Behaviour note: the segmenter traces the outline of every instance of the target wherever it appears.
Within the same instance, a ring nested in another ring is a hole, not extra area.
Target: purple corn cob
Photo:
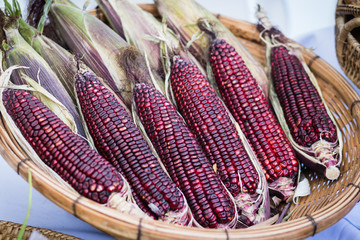
[[[297,144],[305,147],[309,147],[321,138],[330,142],[337,142],[337,133],[336,128],[326,111],[319,94],[312,83],[309,77],[296,56],[290,54],[285,47],[276,47],[272,49],[271,60],[272,76],[274,87],[284,111],[284,115],[293,137]]]
[[[202,150],[195,137],[187,127],[181,117],[176,110],[166,98],[159,92],[149,85],[143,84],[137,84],[134,90],[134,98],[138,113],[142,123],[149,137],[173,180],[182,191],[185,196],[196,221],[202,226],[208,228],[231,227],[235,222],[235,207],[226,191]]]
[[[340,159],[339,150],[339,140],[336,125],[330,117],[318,92],[299,59],[296,55],[289,53],[289,50],[282,46],[272,48],[271,55],[271,68],[272,80],[277,97],[280,103],[287,126],[294,141],[309,154],[316,158],[311,160],[302,153],[298,152],[302,162],[310,168],[332,180],[337,179],[340,173],[339,168]]]

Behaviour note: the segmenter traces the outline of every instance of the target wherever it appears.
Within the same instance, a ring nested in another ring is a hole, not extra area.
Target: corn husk
[[[191,43],[189,47],[190,52],[195,56],[205,69],[209,69],[207,49],[209,48],[209,41],[205,37],[201,37],[202,34],[200,29],[198,28],[197,23],[200,18],[206,19],[213,24],[213,27],[217,34],[218,38],[224,39],[235,48],[242,58],[253,76],[257,81],[262,89],[266,97],[268,97],[269,85],[268,79],[263,67],[261,65],[232,33],[210,12],[193,0],[185,0],[181,1],[173,0],[155,0],[155,3],[161,15],[166,18],[169,26],[176,34],[180,35],[180,38],[184,45],[188,45],[189,41]],[[212,80],[211,71],[208,71],[208,78],[214,86],[214,84]]]
[[[74,84],[75,80],[74,77],[77,71],[77,63],[75,59],[75,56],[55,42],[44,35],[39,31],[26,23],[23,19],[19,18],[19,33],[24,39],[49,65],[69,94],[74,102],[76,101],[74,90]]]
[[[161,24],[149,13],[145,12],[136,5],[126,0],[115,1],[113,0],[96,0],[99,6],[106,16],[113,29],[118,32],[123,32],[125,38],[128,43],[136,47],[142,53],[147,56],[154,76],[162,82],[162,91],[164,88],[164,84],[162,80],[164,75],[160,53],[160,45],[150,41],[145,38],[146,35],[154,36],[158,36],[161,31]]]
[[[78,57],[72,54],[67,50],[62,47],[54,41],[42,34],[36,29],[30,26],[25,22],[21,18],[19,21],[19,32],[24,38],[46,61],[62,83],[73,100],[79,107],[77,100],[75,89],[75,76],[79,70],[79,68],[84,68],[88,69],[92,71],[89,67],[84,64]],[[86,129],[86,125],[83,120],[83,125],[87,136],[89,136]],[[102,80],[104,79],[98,78],[104,83],[102,84],[107,85],[107,81]],[[125,108],[127,108],[122,101],[123,100],[119,100]],[[125,47],[125,49],[129,47]]]
[[[117,9],[112,6],[118,2],[112,3],[110,1],[104,0],[98,0],[96,1],[99,7],[104,14],[107,19],[109,24],[113,30],[117,32],[123,39],[127,39],[126,38],[123,28],[121,19],[117,12],[118,9]]]
[[[52,95],[62,103],[69,111],[73,117],[77,127],[77,133],[82,136],[85,136],[84,130],[81,121],[79,114],[75,105],[71,98],[59,80],[46,61],[23,39],[19,33],[16,22],[4,28],[4,30],[8,42],[2,44],[5,49],[5,64],[9,67],[16,65],[28,67],[14,70],[11,76],[12,82],[18,85],[26,84],[26,82],[22,76],[22,75],[26,75],[37,82]]]
[[[130,0],[97,0],[99,6],[105,14],[112,27],[118,32],[123,32],[126,41],[140,50],[143,55],[147,56],[154,79],[163,92],[164,88],[164,82],[169,73],[163,56],[164,54],[165,42],[170,52],[175,52],[184,58],[193,62],[198,65],[200,69],[204,72],[199,62],[185,49],[181,47],[179,40],[172,30],[164,26],[165,22],[161,23],[151,14],[143,10],[137,5]]]
[[[291,143],[299,159],[305,166],[330,180],[336,180],[340,174],[340,170],[339,170],[342,159],[343,142],[340,129],[337,125],[334,117],[324,99],[320,88],[314,75],[302,57],[301,50],[305,50],[304,47],[294,43],[288,39],[279,31],[273,27],[265,14],[259,6],[258,13],[259,24],[264,28],[262,33],[264,42],[266,43],[266,63],[268,74],[270,81],[270,99],[275,113],[278,119],[280,124]],[[338,138],[336,142],[329,142],[324,139],[321,139],[314,143],[309,147],[303,147],[296,143],[287,124],[281,105],[272,83],[271,64],[271,56],[272,48],[280,46],[281,45],[286,47],[291,54],[298,58],[305,70],[314,86],[319,94],[326,111],[336,128]],[[274,36],[269,32],[274,32]]]
[[[128,45],[120,36],[104,23],[89,13],[80,9],[68,0],[55,0],[51,5],[49,15],[52,23],[54,23],[59,35],[67,44],[74,54],[78,54],[81,60],[111,87],[111,88],[126,105],[131,110],[131,99],[132,101],[131,84],[126,77],[124,70],[119,62],[124,50]]]

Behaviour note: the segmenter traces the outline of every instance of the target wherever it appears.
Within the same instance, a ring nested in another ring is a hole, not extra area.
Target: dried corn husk
[[[209,42],[205,37],[201,37],[202,33],[196,24],[200,18],[206,19],[213,24],[213,27],[217,34],[218,38],[224,39],[235,48],[242,58],[252,74],[258,82],[262,89],[266,97],[268,97],[269,84],[268,79],[263,67],[261,65],[232,33],[211,13],[209,12],[203,7],[193,0],[185,0],[181,1],[173,0],[155,0],[155,3],[161,15],[166,18],[170,28],[176,33],[180,35],[180,38],[184,45],[186,45],[190,42],[189,50],[198,60],[204,68],[209,68],[207,54],[207,50],[209,46]],[[208,78],[213,84],[212,80],[211,71],[209,71]]]
[[[255,194],[251,195],[243,193],[241,194],[235,199],[239,209],[242,209],[242,215],[246,216],[250,221],[256,225],[260,223],[267,222],[270,217],[270,198],[268,185],[260,163],[257,159],[256,155],[252,149],[250,145],[240,127],[233,117],[229,110],[226,107],[227,112],[236,128],[237,131],[243,145],[256,170],[259,177],[259,185],[257,190]],[[226,105],[223,103],[224,107]]]
[[[6,26],[4,30],[7,39],[7,43],[3,43],[3,47],[5,51],[5,60],[6,66],[10,67],[16,65],[28,67],[14,70],[11,77],[12,82],[18,85],[27,84],[22,76],[22,75],[26,75],[36,81],[67,108],[73,117],[77,127],[77,133],[82,136],[85,136],[84,130],[81,121],[79,114],[74,103],[62,84],[61,83],[46,61],[21,37],[17,28],[17,22],[12,22],[11,24]]]
[[[76,132],[76,125],[74,119],[70,113],[62,103],[60,102],[53,96],[48,92],[39,84],[36,81],[25,75],[21,76],[25,81],[29,87],[27,88],[23,88],[32,92],[32,94],[45,104],[48,108],[58,116],[64,123],[68,125],[70,129],[74,132]]]

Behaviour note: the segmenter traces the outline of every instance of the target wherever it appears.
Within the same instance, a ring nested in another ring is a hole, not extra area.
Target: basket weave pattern
[[[23,239],[29,239],[30,236],[34,230],[35,230],[41,234],[45,237],[50,240],[79,240],[79,238],[53,231],[49,229],[39,228],[28,226],[25,229],[24,236],[23,234]],[[16,239],[19,233],[21,228],[21,224],[14,223],[12,222],[0,221],[0,239],[5,240],[11,240]]]
[[[360,34],[355,33],[359,35],[357,38],[354,35],[354,31],[358,27],[360,32],[360,6],[344,4],[343,0],[338,0],[338,4],[336,10],[336,26],[335,30],[336,40],[336,52],[339,63],[342,68],[344,72],[354,84],[358,87],[360,87],[360,45],[359,40],[360,38]]]
[[[344,142],[343,159],[340,169],[342,173],[337,181],[328,181],[304,168],[304,173],[310,182],[311,188],[311,195],[300,199],[298,204],[292,204],[289,211],[293,211],[290,219],[286,222],[271,226],[258,226],[254,228],[231,230],[217,229],[206,229],[182,227],[151,220],[146,220],[122,214],[98,204],[64,188],[57,182],[48,176],[31,161],[31,156],[26,156],[19,145],[13,138],[8,130],[5,122],[0,117],[0,153],[13,169],[26,180],[28,168],[32,171],[33,181],[33,186],[46,197],[65,210],[105,232],[117,238],[140,239],[270,239],[295,239],[302,239],[313,235],[333,225],[347,214],[354,206],[360,198],[360,162],[359,158],[360,124],[360,98],[343,76],[322,59],[311,52],[303,51],[305,60],[314,74],[317,78],[324,97],[334,115],[338,125],[341,130]],[[256,58],[265,66],[265,49],[254,24],[217,15],[220,21],[231,30]],[[155,16],[159,16],[153,5],[140,5]]]

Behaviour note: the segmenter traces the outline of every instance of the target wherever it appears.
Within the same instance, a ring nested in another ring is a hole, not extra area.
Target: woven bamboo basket
[[[336,26],[335,30],[336,40],[336,50],[337,58],[341,67],[344,72],[355,85],[360,88],[360,5],[345,4],[347,2],[343,0],[339,0],[336,9]]]
[[[29,239],[31,235],[35,230],[43,236],[50,240],[79,240],[81,239],[75,237],[58,232],[53,231],[49,229],[26,226],[25,231],[23,237],[23,239]],[[5,240],[11,240],[16,239],[20,231],[22,225],[16,223],[4,221],[0,221],[0,239]]]
[[[325,99],[331,111],[335,114],[337,123],[341,130],[344,143],[344,158],[341,165],[341,175],[337,181],[328,181],[305,169],[304,173],[311,183],[311,195],[300,199],[297,205],[292,204],[289,211],[294,211],[288,221],[270,226],[258,226],[252,228],[232,230],[218,229],[203,229],[178,226],[157,221],[141,219],[133,216],[122,214],[98,204],[62,187],[58,182],[47,175],[35,165],[30,156],[26,155],[21,147],[9,133],[6,123],[0,117],[0,153],[12,168],[26,180],[29,169],[32,173],[33,179],[33,186],[47,198],[73,215],[116,238],[123,239],[268,239],[302,239],[313,235],[333,225],[347,214],[360,199],[360,152],[359,148],[360,134],[360,97],[341,74],[314,53],[306,51],[304,57],[307,63],[317,78]],[[216,15],[239,39],[260,62],[265,66],[265,49],[254,24],[229,18],[224,16]],[[141,5],[142,8],[157,16],[159,15],[153,5]]]

